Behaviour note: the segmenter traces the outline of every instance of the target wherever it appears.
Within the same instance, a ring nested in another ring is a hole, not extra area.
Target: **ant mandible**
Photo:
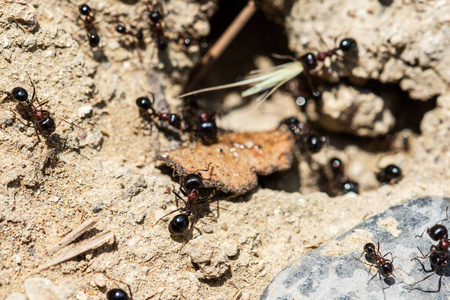
[[[151,9],[148,1],[146,2],[147,8],[148,9],[143,12],[149,17],[151,27],[154,31],[156,36],[157,43],[157,47],[160,51],[164,51],[167,47],[167,40],[164,34],[163,29],[163,25],[162,23],[164,18],[163,14],[160,9],[160,5],[159,2],[153,5],[152,9]]]
[[[11,91],[11,96],[20,103],[25,105],[25,118],[32,121],[34,127],[35,127],[37,138],[38,136],[38,142],[40,142],[38,132],[47,137],[51,135],[56,129],[56,125],[54,119],[51,117],[49,112],[45,110],[39,110],[38,107],[43,105],[47,103],[47,102],[40,104],[37,108],[33,103],[35,96],[35,86],[27,72],[31,84],[33,88],[33,94],[31,100],[28,99],[28,93],[24,88],[20,87],[16,87]]]
[[[94,14],[91,14],[92,10],[87,4],[83,4],[79,6],[79,11],[81,15],[86,16],[83,20],[80,15],[80,19],[85,23],[85,27],[87,31],[87,36],[89,40],[89,43],[91,47],[96,47],[98,46],[100,42],[100,38],[98,34],[94,25],[94,21],[95,17]]]

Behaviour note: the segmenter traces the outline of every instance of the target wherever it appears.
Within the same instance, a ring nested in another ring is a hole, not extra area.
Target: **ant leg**
[[[25,72],[29,78],[30,82],[32,86],[33,90],[32,98],[30,102],[32,103],[35,97],[35,86],[28,72],[26,70]]]
[[[181,211],[185,208],[179,208],[177,209],[172,211],[166,214],[156,221],[152,226],[153,227],[158,224],[160,220],[161,220],[167,216],[172,214],[178,211]]]
[[[206,169],[198,169],[195,171],[193,172],[196,173],[199,171],[202,171],[207,172],[209,170],[212,163],[213,162],[210,162],[207,167]]]
[[[415,238],[420,237],[418,238],[422,238],[423,234],[430,229],[429,228],[428,226],[427,229],[424,230],[421,235],[416,235]]]
[[[39,102],[38,100],[39,105],[35,108],[38,108],[48,103],[50,101],[42,102],[44,103],[39,103]],[[36,99],[37,101],[37,98]]]
[[[187,196],[187,192],[181,185],[180,190],[180,191],[186,198]]]
[[[313,84],[312,81],[310,74],[307,72],[305,72],[305,76],[307,79],[308,84],[311,91],[312,96],[313,95],[317,95],[318,93],[319,92],[315,89]]]
[[[422,268],[425,273],[435,272],[434,271],[433,269],[427,270],[425,268],[424,264],[417,259],[416,259],[421,265]]]
[[[186,243],[187,239],[192,232],[193,230],[194,224],[196,220],[196,215],[194,214],[192,214],[193,218],[191,225],[188,232],[184,238],[183,241],[181,248],[179,250],[180,253],[181,251],[184,247]]]
[[[197,202],[198,204],[201,200],[202,202],[212,199],[215,195],[216,190],[213,190],[210,195],[207,196],[202,198],[199,198]]]
[[[391,261],[392,261],[397,257],[393,257],[393,254],[390,252],[388,252],[384,255],[382,256],[385,257],[389,254],[391,255]]]
[[[425,256],[423,253],[420,249],[421,248],[417,247],[419,251],[422,255],[422,257],[418,256],[411,259],[410,260],[410,261],[420,258],[420,259],[424,259],[428,258],[429,254],[433,251],[428,252]]]
[[[186,207],[187,203],[179,194],[174,191],[173,192],[177,197],[177,199],[181,199],[185,205]]]
[[[431,274],[427,276],[421,280],[416,282],[412,285],[411,286],[409,290],[410,293],[412,291],[414,286],[419,283],[422,282],[431,277],[436,274],[434,273],[432,274]],[[439,291],[440,289],[440,281],[439,283]],[[415,288],[416,289],[423,291],[421,289]],[[442,279],[442,276],[441,277]]]
[[[449,206],[447,206],[446,211],[446,219],[441,220],[440,222],[447,221],[449,220],[448,209],[449,211]]]
[[[37,138],[37,142],[33,145],[33,148],[39,143],[41,142],[39,135],[38,129],[35,123],[33,122],[32,122],[34,127]]]

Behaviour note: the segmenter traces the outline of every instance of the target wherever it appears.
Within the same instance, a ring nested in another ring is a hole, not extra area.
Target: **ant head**
[[[381,269],[383,273],[386,277],[390,277],[388,276],[392,275],[394,268],[391,261],[387,261],[381,265]]]
[[[350,192],[355,192],[353,193],[359,194],[359,187],[358,183],[351,181],[347,181],[343,183],[342,190],[343,194],[346,194]]]
[[[87,4],[83,4],[79,6],[79,11],[81,15],[89,16],[88,15],[90,14],[91,10],[91,9]]]
[[[112,289],[107,292],[107,300],[128,300],[129,298],[126,292],[121,289]]]
[[[140,97],[136,99],[136,105],[140,108],[145,110],[149,110],[149,109],[153,110],[153,104],[152,100],[151,100],[147,97]],[[152,97],[153,99],[153,94]]]
[[[389,181],[393,179],[399,178],[402,174],[401,168],[396,165],[390,164],[384,170],[385,176]]]
[[[179,214],[173,218],[169,224],[169,229],[170,233],[175,235],[183,232],[188,228],[189,224],[189,219],[187,215],[185,214]]]
[[[368,253],[369,254],[375,253],[376,251],[375,245],[372,243],[368,243],[364,245],[364,252]]]
[[[333,157],[335,158],[331,158],[329,162],[331,169],[332,170],[334,174],[336,174],[342,171],[343,166],[342,162],[339,158]],[[368,245],[370,244],[366,244],[366,246]]]
[[[313,100],[318,100],[322,99],[322,92],[321,92],[317,90],[316,90],[312,92],[311,97],[312,95]]]
[[[149,17],[152,23],[155,24],[159,23],[161,21],[162,17],[162,16],[157,7],[158,6],[155,6],[153,11],[149,14]]]
[[[116,24],[115,28],[116,32],[123,33],[127,32],[126,31],[126,27],[124,25],[120,24]]]
[[[427,230],[428,235],[435,241],[438,241],[444,238],[446,238],[448,237],[448,233],[447,229],[444,225],[440,224],[436,224]]]
[[[309,71],[317,67],[317,60],[316,56],[312,53],[308,53],[300,57],[300,61],[305,69],[308,71]]]
[[[307,143],[310,151],[314,153],[318,153],[322,148],[323,144],[323,138],[319,137],[318,136],[314,134],[310,134],[307,140]]]
[[[195,174],[190,174],[185,177],[183,183],[184,188],[189,191],[196,189],[197,190],[201,188],[203,184],[203,179],[200,173],[193,173]]]
[[[96,47],[98,46],[100,42],[100,38],[98,34],[94,32],[89,32],[88,35],[89,43],[91,47]]]
[[[345,38],[340,42],[339,49],[343,51],[344,52],[348,52],[352,50],[357,48],[357,43],[354,39],[350,38]]]
[[[56,129],[56,125],[54,121],[50,116],[47,116],[40,120],[38,124],[39,128],[43,133],[47,135],[51,135],[55,130]]]
[[[17,87],[13,89],[11,94],[14,99],[18,101],[26,101],[28,98],[28,94],[26,90],[20,87]]]
[[[280,125],[284,125],[288,126],[292,133],[296,136],[300,136],[306,133],[304,132],[307,131],[305,124],[301,123],[296,117],[290,117],[285,119],[280,122]]]

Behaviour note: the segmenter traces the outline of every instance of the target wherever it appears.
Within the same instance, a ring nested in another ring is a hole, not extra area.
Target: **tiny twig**
[[[184,91],[190,91],[196,84],[205,74],[209,69],[212,65],[220,56],[234,39],[254,14],[256,11],[256,6],[253,0],[250,0],[235,19],[217,41],[204,56],[200,62],[198,72],[194,75]]]
[[[108,231],[87,240],[83,243],[64,253],[58,256],[51,261],[46,265],[37,269],[36,272],[47,269],[51,267],[74,258],[77,256],[97,247],[110,240],[115,238],[113,231]]]
[[[84,222],[72,231],[69,234],[56,244],[51,247],[47,252],[48,255],[52,255],[71,243],[75,240],[85,232],[94,226],[98,221],[98,219],[92,218],[90,218]]]

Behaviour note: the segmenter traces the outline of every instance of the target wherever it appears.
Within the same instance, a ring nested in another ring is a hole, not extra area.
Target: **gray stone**
[[[433,273],[425,273],[417,260],[410,260],[421,255],[418,248],[425,254],[429,252],[431,243],[436,244],[425,232],[422,238],[416,236],[421,234],[429,227],[446,218],[446,209],[450,204],[450,198],[436,197],[424,197],[411,200],[401,205],[394,206],[382,213],[367,220],[346,233],[295,261],[278,274],[265,290],[260,299],[384,299],[447,299],[450,295],[450,265],[443,270],[442,285],[440,293],[431,293],[423,291],[437,291],[439,278],[436,274],[420,283],[410,292],[410,285],[419,281]],[[370,242],[380,245],[380,253],[390,259],[391,255],[386,253],[393,252],[394,277],[380,279],[376,266],[370,267],[362,254],[364,245]],[[422,260],[426,270],[430,269],[429,259]],[[450,221],[445,221],[441,223],[445,226],[450,226]]]

